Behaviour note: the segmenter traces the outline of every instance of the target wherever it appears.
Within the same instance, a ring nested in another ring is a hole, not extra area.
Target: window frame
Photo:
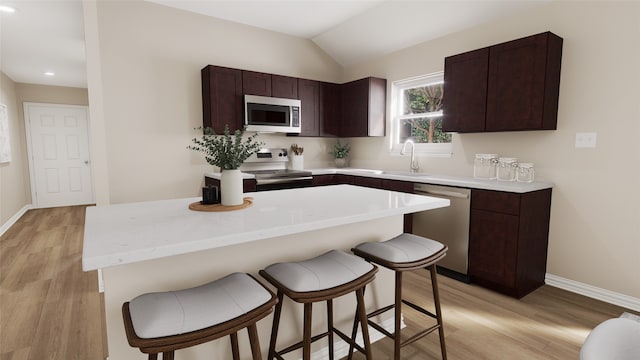
[[[392,82],[391,91],[391,132],[389,148],[392,155],[400,155],[403,144],[399,142],[400,129],[399,129],[401,121],[406,119],[438,116],[442,116],[442,110],[435,113],[428,113],[404,115],[400,114],[403,108],[404,95],[405,90],[417,87],[435,84],[444,83],[444,71],[438,72]],[[451,157],[453,148],[453,137],[451,143],[415,143],[415,154],[423,156],[444,157]]]

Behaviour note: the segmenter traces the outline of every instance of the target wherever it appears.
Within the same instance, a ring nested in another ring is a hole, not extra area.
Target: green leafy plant
[[[335,145],[334,144],[334,149],[328,154],[332,155],[335,159],[347,158],[350,150],[350,145],[348,144],[342,144],[339,139],[338,139]]]
[[[243,140],[243,136],[246,130],[246,127],[241,130],[236,130],[232,136],[226,124],[223,135],[216,135],[212,128],[208,127],[203,128],[199,127],[195,130],[203,130],[203,136],[200,138],[192,138],[194,144],[187,147],[188,149],[204,153],[207,163],[218,167],[222,170],[229,170],[238,169],[247,158],[258,152],[264,144],[256,140],[258,134],[256,133],[249,136]]]

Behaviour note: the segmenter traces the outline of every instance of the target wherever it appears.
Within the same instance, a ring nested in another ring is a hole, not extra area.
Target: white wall
[[[372,61],[343,69],[309,41],[139,1],[92,3],[85,11],[85,27],[94,33],[87,40],[87,53],[96,55],[89,63],[92,127],[103,131],[93,133],[92,143],[104,144],[104,161],[93,165],[104,170],[96,181],[96,192],[112,203],[192,196],[198,196],[204,173],[211,170],[200,154],[185,150],[201,121],[200,68],[212,64],[313,79],[340,82],[373,75],[392,81],[442,70],[444,57],[465,51],[549,30],[564,38],[558,131],[455,135],[453,158],[420,158],[421,165],[425,172],[472,175],[472,160],[475,153],[493,152],[536,163],[538,177],[554,182],[548,268],[551,274],[639,298],[640,203],[637,137],[640,117],[639,24],[640,4],[629,2],[554,2],[509,18],[418,45]],[[353,146],[352,165],[373,168],[408,169],[408,159],[389,156],[387,138],[349,139]],[[270,146],[287,146],[294,141],[305,146],[305,162],[308,167],[325,166],[330,162],[326,152],[334,140],[275,136],[260,136]],[[575,132],[598,132],[597,149],[574,149]],[[94,109],[103,109],[98,117],[93,115]]]
[[[640,299],[640,192],[637,188],[640,178],[638,138],[640,131],[640,2],[553,2],[522,14],[418,45],[378,59],[346,69],[346,80],[372,75],[388,78],[389,88],[392,81],[443,70],[443,57],[550,30],[564,38],[558,121],[558,129],[554,131],[495,133],[454,135],[454,149],[452,158],[419,158],[422,172],[472,176],[474,153],[496,153],[535,163],[538,177],[554,182],[547,271],[552,274]],[[350,139],[353,146],[352,165],[373,168],[408,169],[409,161],[407,157],[391,157],[388,152],[388,138],[379,139]],[[574,145],[576,132],[597,132],[597,145],[596,149],[576,149]]]
[[[28,168],[25,137],[24,120],[20,115],[22,111],[20,108],[22,105],[18,100],[16,93],[16,83],[14,82],[2,72],[0,72],[0,104],[6,105],[7,109],[11,154],[11,162],[0,164],[0,228],[5,229],[3,225],[20,212],[26,206],[31,205],[31,200],[28,177]]]
[[[113,203],[194,196],[199,196],[204,173],[214,170],[204,160],[202,155],[186,149],[198,132],[193,130],[202,124],[201,80],[200,71],[205,65],[211,64],[304,78],[338,81],[342,69],[311,41],[212,18],[142,1],[99,2],[94,15],[98,19],[91,19],[92,14],[85,9],[85,23],[94,28],[96,20],[99,43],[87,41],[88,54],[99,52],[100,67],[96,69],[89,64],[90,74],[101,76],[90,76],[90,93],[99,87],[102,94],[92,101],[92,107],[103,105],[103,119],[92,116],[93,121],[103,122],[92,126],[104,127],[104,133],[93,132],[94,141],[105,144],[108,184],[96,184],[97,192],[101,194],[108,185],[109,201]],[[316,158],[325,156],[325,142],[308,139],[291,139],[281,135],[260,135],[268,146],[286,146],[294,141],[306,147],[306,161],[312,165]]]

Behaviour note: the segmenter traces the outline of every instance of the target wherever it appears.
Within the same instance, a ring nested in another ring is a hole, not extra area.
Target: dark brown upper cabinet
[[[242,71],[242,86],[244,94],[248,95],[265,96],[272,96],[272,75],[270,74],[250,71]]]
[[[320,109],[320,136],[327,137],[336,137],[340,136],[340,128],[342,109],[342,86],[338,84],[326,82],[320,82],[320,100],[321,104]]]
[[[243,127],[243,99],[242,70],[209,65],[201,70],[203,115],[203,126],[212,128],[218,134],[223,133],[226,124],[232,132]]]
[[[302,126],[301,133],[294,136],[323,137],[360,137],[385,136],[386,97],[386,79],[369,77],[344,84],[332,83],[216,66],[209,65],[202,69],[203,125],[212,127],[216,133],[222,133],[226,124],[233,131],[244,128],[244,95],[268,96],[297,99],[301,100],[301,116]]]
[[[283,98],[298,99],[298,79],[293,77],[284,76],[250,71],[242,70],[243,93],[247,95],[252,95],[274,97]]]
[[[303,136],[316,137],[320,135],[320,82],[312,80],[302,79],[298,79],[298,90],[299,100],[301,100],[301,121],[302,127],[299,136]]]
[[[479,132],[541,130],[556,130],[562,49],[563,39],[550,32],[546,32],[481,49],[445,58],[443,121],[443,130],[450,132]]]
[[[280,98],[299,99],[299,88],[298,79],[294,77],[283,76],[279,75],[271,75],[271,84],[272,94],[271,96]]]
[[[480,132],[485,130],[485,122],[489,51],[489,47],[445,58],[444,89],[443,132]]]
[[[386,80],[372,77],[366,78],[342,84],[342,119],[341,123],[340,136],[345,137],[385,136],[386,96]]]

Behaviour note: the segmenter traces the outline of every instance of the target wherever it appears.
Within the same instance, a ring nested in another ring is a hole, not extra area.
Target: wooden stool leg
[[[167,352],[163,352],[162,360],[174,360],[174,351],[169,351]]]
[[[436,265],[432,265],[430,268],[433,295],[435,307],[436,316],[439,327],[438,331],[440,340],[442,359],[445,360],[447,359],[443,322],[440,303],[438,286],[437,283],[437,272]]]
[[[334,358],[334,352],[333,319],[333,303],[332,299],[328,299],[330,300],[327,300],[327,313],[328,335],[328,342],[329,360],[333,360]]]
[[[149,360],[157,360],[157,355],[159,354],[149,354],[148,359]]]
[[[311,350],[311,332],[312,310],[312,303],[304,303],[304,315],[303,338],[303,360],[310,360]]]
[[[235,332],[230,334],[231,346],[232,352],[232,356],[233,360],[238,360],[240,359],[239,352],[238,337],[237,332]]]
[[[272,329],[271,333],[269,350],[268,355],[268,360],[273,360],[275,357],[275,351],[277,336],[279,325],[280,318],[283,304],[283,296],[284,296],[283,292],[279,290],[277,294],[278,299],[278,303],[276,305],[274,313]]]
[[[366,354],[365,355],[367,360],[371,360],[373,359],[368,328],[368,320],[366,311],[364,303],[364,288],[359,288],[361,289],[356,290],[357,306],[357,311],[361,326],[362,330],[363,343]],[[355,342],[355,336],[354,339]]]
[[[257,329],[255,322],[247,327],[247,329],[249,337],[253,360],[262,360],[261,355],[261,351],[260,347],[258,334]]]
[[[395,302],[394,337],[394,360],[400,360],[401,336],[401,329],[402,307],[402,280],[403,276],[401,271],[395,271]]]

